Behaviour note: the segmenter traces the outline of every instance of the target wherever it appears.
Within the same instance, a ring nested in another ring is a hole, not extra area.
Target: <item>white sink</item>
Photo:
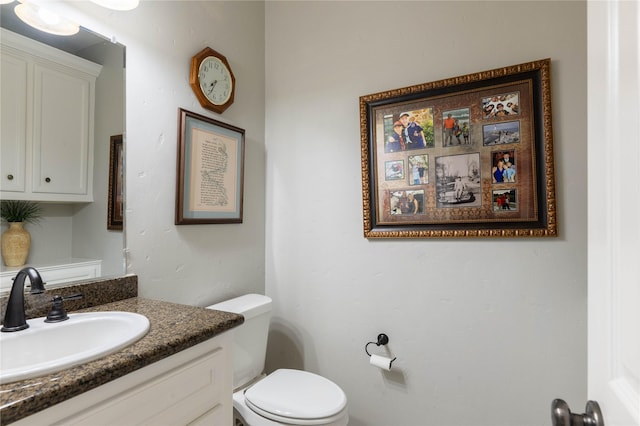
[[[7,383],[45,375],[97,359],[122,349],[134,343],[146,334],[149,328],[149,319],[142,315],[126,312],[92,312],[88,313],[71,313],[68,320],[56,323],[44,323],[45,317],[28,320],[29,328],[16,332],[0,332],[0,383]]]

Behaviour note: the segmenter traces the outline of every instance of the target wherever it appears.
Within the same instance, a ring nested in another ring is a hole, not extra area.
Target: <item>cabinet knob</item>
[[[51,182],[51,178],[47,177],[45,178],[45,182],[50,183]]]
[[[7,176],[8,180],[13,180],[14,178],[15,177],[11,174],[10,174],[8,175]]]

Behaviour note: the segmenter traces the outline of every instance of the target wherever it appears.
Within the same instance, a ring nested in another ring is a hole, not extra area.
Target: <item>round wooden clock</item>
[[[190,85],[200,103],[203,107],[211,110],[217,113],[222,113],[233,103],[235,91],[235,79],[228,62],[224,56],[209,47],[207,47],[192,57],[190,72]]]

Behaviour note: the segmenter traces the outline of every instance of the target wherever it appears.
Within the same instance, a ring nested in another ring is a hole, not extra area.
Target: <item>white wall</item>
[[[139,294],[144,297],[202,306],[247,292],[264,292],[264,203],[265,155],[264,150],[264,4],[260,2],[191,2],[175,1],[159,2],[143,1],[137,9],[127,12],[112,12],[88,2],[72,2],[57,7],[87,27],[126,45],[126,211],[125,218],[128,271],[139,276]],[[244,220],[242,224],[174,226],[178,110],[179,106],[246,130],[244,198]],[[188,85],[190,58],[207,45],[227,56],[236,78],[237,89],[234,103],[222,116],[203,109]]]
[[[125,125],[124,121],[125,89],[124,51],[123,47],[109,42],[106,42],[90,49],[86,54],[86,58],[102,65],[102,69],[96,83],[95,137],[94,142],[94,203],[74,205],[72,256],[102,260],[102,275],[121,275],[124,271],[123,253],[124,245],[124,231],[107,230],[107,221],[110,155],[110,136],[124,133]]]
[[[42,218],[37,224],[27,224],[25,227],[31,235],[31,245],[29,255],[27,261],[30,264],[46,263],[50,262],[54,259],[60,259],[72,257],[73,214],[74,205],[62,204],[56,204],[42,203]],[[2,271],[6,267],[2,263]],[[5,228],[4,223],[2,228],[2,232]]]
[[[130,41],[124,42],[127,46],[127,197],[126,206],[127,246],[129,250],[129,271],[139,275],[141,296],[203,306],[233,296],[252,291],[261,293],[264,289],[264,184],[265,168],[264,145],[264,5],[260,2],[143,2],[129,18]],[[245,129],[244,219],[242,224],[174,226],[178,106],[203,114]],[[188,84],[190,58],[206,46],[210,46],[227,57],[236,78],[237,89],[234,104],[221,116],[202,109]]]
[[[295,366],[318,372],[337,382],[348,394],[352,425],[549,425],[551,400],[561,396],[573,407],[583,407],[586,400],[586,172],[586,6],[584,2],[393,2],[266,2],[266,110],[267,188],[266,291],[274,298],[276,307],[270,346],[270,367]],[[552,73],[559,235],[556,239],[370,241],[363,239],[358,96],[548,57],[552,58]],[[398,358],[391,374],[369,367],[363,345],[382,331],[390,336],[389,350]]]

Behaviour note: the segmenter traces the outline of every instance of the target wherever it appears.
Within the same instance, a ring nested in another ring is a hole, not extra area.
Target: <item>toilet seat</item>
[[[279,422],[306,425],[326,424],[336,420],[343,416],[347,401],[346,396],[340,387],[326,378],[306,371],[286,369],[279,369],[270,374],[247,389],[244,394],[246,405],[252,410],[265,418]]]

